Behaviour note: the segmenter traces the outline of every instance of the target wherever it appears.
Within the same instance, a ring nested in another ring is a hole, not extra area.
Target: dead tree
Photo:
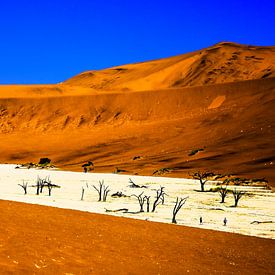
[[[165,201],[165,196],[169,196],[164,192],[163,191],[161,198],[160,197],[162,205],[164,205]]]
[[[45,180],[45,184],[47,185],[48,189],[48,195],[51,196],[52,189],[54,186],[54,185],[50,183],[52,182],[48,179],[47,183]]]
[[[105,186],[104,183],[104,179],[103,181],[99,181],[99,188],[97,188],[97,187],[93,185],[94,189],[98,192],[99,197],[98,201],[101,201],[106,202],[107,196],[110,190],[109,189],[108,190],[109,186]]]
[[[41,186],[41,183],[44,181],[38,176],[37,178],[35,188],[36,186],[36,195],[39,195]]]
[[[146,199],[147,212],[150,212],[150,196],[144,196],[145,201]]]
[[[107,187],[104,187],[103,194],[103,202],[106,202],[107,197],[109,192],[110,192],[109,186],[105,186]]]
[[[147,188],[147,186],[143,185],[139,185],[134,183],[130,177],[129,179],[129,183],[130,183],[129,187],[132,188]]]
[[[234,199],[235,202],[234,207],[237,207],[238,203],[241,198],[246,192],[235,189],[232,191],[232,192]]]
[[[47,187],[48,182],[50,182],[49,176],[44,179],[40,179],[40,193],[44,192],[43,191],[43,189],[46,185]]]
[[[27,193],[27,191],[28,183],[26,182],[24,182],[24,179],[22,184],[17,184],[22,187],[24,191],[24,195],[28,194]]]
[[[85,190],[83,186],[82,189],[81,200],[82,202],[84,198],[84,194]]]
[[[190,175],[194,178],[193,179],[199,180],[201,187],[201,191],[203,192],[205,191],[204,187],[206,183],[207,182],[209,177],[214,175],[213,173],[207,172],[203,172],[200,171],[196,172]]]
[[[138,212],[144,212],[143,205],[144,207],[145,197],[146,196],[142,197],[143,193],[143,191],[141,194],[137,196],[138,195],[133,194],[135,195],[131,195],[137,198],[140,206],[140,211]]]
[[[159,187],[161,188],[157,190],[157,195],[155,200],[153,204],[152,212],[155,212],[156,207],[162,202],[164,191],[164,187]]]
[[[225,199],[228,193],[228,191],[227,187],[222,187],[219,189],[219,193],[221,197],[221,203],[224,203],[225,201]]]
[[[177,214],[181,208],[185,203],[188,197],[182,198],[179,199],[178,196],[173,210],[173,212],[172,223],[177,224],[176,217]]]
[[[39,185],[40,191],[38,192],[42,193],[43,191],[43,189],[46,185],[46,181],[42,180],[41,180]]]

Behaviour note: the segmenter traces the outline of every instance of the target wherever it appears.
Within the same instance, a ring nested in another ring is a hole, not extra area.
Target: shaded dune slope
[[[168,176],[187,176],[190,171],[206,168],[215,172],[236,174],[248,177],[265,177],[275,186],[274,160],[275,156],[274,141],[275,137],[274,126],[275,90],[274,65],[274,47],[261,47],[245,46],[229,43],[221,43],[207,49],[181,56],[113,68],[100,71],[83,73],[63,83],[52,85],[29,85],[0,86],[0,144],[4,149],[0,156],[0,162],[18,162],[35,161],[44,156],[50,157],[59,167],[72,170],[80,170],[84,161],[93,160],[97,172],[113,172],[117,167],[132,173],[151,175],[155,170],[166,167],[173,169]],[[209,73],[227,62],[231,62],[232,71]],[[189,151],[204,147],[204,151],[189,157]],[[238,57],[228,61],[232,53]],[[136,160],[132,160],[136,156],[141,156]],[[212,80],[208,81],[210,75]]]

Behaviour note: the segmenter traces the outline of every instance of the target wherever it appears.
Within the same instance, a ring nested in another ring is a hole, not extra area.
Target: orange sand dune
[[[275,240],[265,239],[215,231],[129,219],[42,206],[4,201],[0,201],[1,212],[0,235],[0,270],[6,274],[135,274],[228,274],[274,274],[275,263],[274,258]]]
[[[64,82],[69,85],[76,85],[94,88],[98,90],[118,90],[133,91],[159,89],[175,87],[181,87],[200,86],[219,83],[223,83],[255,79],[261,79],[275,76],[275,47],[265,47],[249,46],[232,43],[224,42],[202,50],[178,56],[141,63],[119,66],[98,71],[87,71]]]
[[[113,172],[117,167],[131,173],[151,175],[155,170],[166,167],[173,169],[168,176],[186,176],[192,170],[203,169],[249,177],[265,177],[275,186],[274,160],[275,156],[274,142],[275,136],[274,125],[275,91],[274,65],[275,47],[262,47],[246,46],[229,43],[221,43],[207,49],[176,57],[129,65],[98,71],[87,72],[62,83],[54,85],[26,85],[0,86],[0,142],[1,150],[0,163],[18,163],[30,161],[38,161],[40,157],[50,157],[58,167],[73,170],[81,170],[81,165],[91,159],[95,165],[95,172]],[[190,150],[201,148],[205,150],[193,156],[188,156]],[[136,155],[142,158],[133,160]]]

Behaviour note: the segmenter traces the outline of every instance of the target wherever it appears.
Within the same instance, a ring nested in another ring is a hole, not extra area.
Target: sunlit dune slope
[[[99,90],[143,90],[160,89],[174,87],[185,87],[207,85],[211,84],[256,79],[261,79],[275,76],[275,47],[265,47],[249,46],[226,42],[224,42],[202,50],[190,53],[168,58],[146,62],[119,66],[98,71],[91,71],[85,72],[70,79],[65,82],[67,84],[93,88]]]
[[[275,156],[274,142],[275,138],[274,123],[275,94],[274,61],[274,47],[250,47],[227,43],[216,45],[210,48],[187,55],[154,61],[122,66],[132,69],[127,72],[123,70],[115,70],[120,78],[115,78],[113,68],[92,73],[97,76],[89,77],[90,73],[85,73],[60,84],[52,85],[26,85],[0,86],[0,144],[1,148],[0,163],[18,163],[30,161],[38,161],[40,157],[50,157],[55,164],[62,168],[73,170],[80,170],[83,163],[89,160],[93,161],[97,172],[112,172],[117,168],[124,170],[128,173],[149,174],[160,168],[171,168],[171,173],[167,176],[187,176],[191,170],[206,169],[219,173],[228,173],[248,177],[265,177],[275,186],[274,160]],[[228,58],[238,48],[238,60],[232,59],[233,71],[216,71],[215,77],[204,86],[209,70],[227,62]],[[202,55],[207,55],[207,60],[212,60],[212,65],[206,61],[204,69],[196,70],[196,74],[184,75],[187,69],[199,65]],[[205,149],[192,156],[187,155],[194,149]],[[112,82],[102,81],[102,74],[106,76]],[[198,62],[189,62],[196,57]]]

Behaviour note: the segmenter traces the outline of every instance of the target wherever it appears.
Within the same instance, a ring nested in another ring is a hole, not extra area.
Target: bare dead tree
[[[43,192],[43,188],[46,186],[46,182],[43,180],[42,179],[39,185],[40,190],[39,193],[42,193]]]
[[[37,178],[35,188],[36,186],[36,195],[39,195],[40,191],[40,188],[42,187],[40,187],[43,181],[39,176]]]
[[[51,196],[52,188],[60,188],[60,186],[55,184],[52,184],[50,179],[49,176],[44,179],[43,179],[38,176],[36,182],[36,184],[34,185],[32,185],[32,187],[36,187],[36,195],[38,195],[43,192],[43,188],[46,187],[48,188],[48,192],[49,196]]]
[[[147,188],[147,186],[143,185],[139,185],[134,183],[130,177],[129,179],[129,183],[130,183],[129,187],[132,188]]]
[[[227,187],[222,187],[221,185],[221,188],[219,190],[219,194],[221,197],[221,203],[224,203],[225,202],[225,198],[226,198],[228,194],[228,190]]]
[[[82,189],[81,200],[82,202],[84,198],[84,194],[85,190],[83,186]]]
[[[100,181],[99,180],[99,185],[98,189],[95,185],[93,185],[94,189],[98,192],[99,197],[98,201],[101,201],[106,202],[107,196],[110,190],[109,191],[109,186],[105,186],[104,184],[104,180]]]
[[[143,193],[143,191],[141,194],[137,196],[138,195],[133,194],[132,196],[136,197],[138,200],[140,207],[140,212],[144,212],[143,205],[144,207],[145,197],[146,196],[142,197]]]
[[[178,196],[173,210],[173,212],[172,223],[177,224],[176,217],[177,214],[181,208],[185,203],[188,197],[182,198],[179,199]]]
[[[24,195],[28,194],[27,193],[27,191],[28,183],[26,182],[24,182],[24,179],[22,184],[17,184],[22,187],[24,191]]]
[[[147,212],[150,212],[150,196],[144,196],[144,198],[146,202],[147,210],[146,208]]]
[[[47,187],[48,182],[50,182],[49,176],[44,179],[40,179],[40,193],[44,192],[43,191],[43,189],[46,185]]]
[[[107,197],[109,192],[110,192],[109,186],[105,186],[103,190],[103,202],[106,202]]]
[[[234,207],[237,207],[238,203],[241,198],[246,192],[238,190],[235,188],[232,192],[234,199],[235,202]]]
[[[47,185],[48,189],[48,195],[51,196],[52,189],[54,186],[54,185],[50,183],[52,182],[48,179],[47,183],[45,180],[45,184]]]
[[[205,172],[197,171],[190,175],[194,178],[192,179],[196,179],[199,180],[201,187],[201,191],[203,192],[205,191],[204,187],[206,183],[207,182],[209,177],[214,175],[214,174],[209,172]]]
[[[102,181],[99,181],[99,188],[98,188],[94,185],[93,184],[94,189],[98,192],[99,197],[98,201],[101,201],[102,199],[102,193],[104,182],[105,181],[100,182]]]
[[[159,187],[161,188],[157,190],[157,195],[155,200],[153,204],[152,212],[155,212],[156,207],[162,202],[162,199],[164,191],[164,187]]]

